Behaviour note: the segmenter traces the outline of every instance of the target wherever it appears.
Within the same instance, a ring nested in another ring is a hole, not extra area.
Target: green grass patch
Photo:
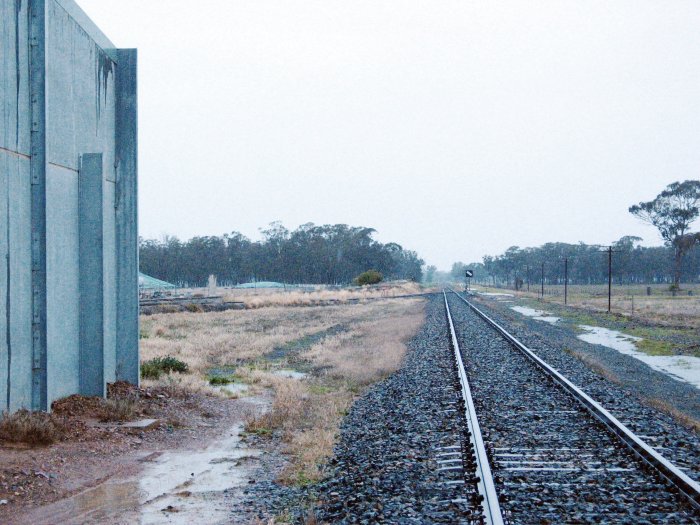
[[[267,427],[257,427],[246,431],[250,434],[252,434],[260,436],[268,436],[272,435],[272,429],[271,429]]]
[[[235,378],[232,376],[213,376],[209,378],[209,383],[214,386],[221,385],[227,385],[235,382]]]
[[[144,379],[158,379],[163,374],[172,372],[187,373],[189,369],[188,365],[184,362],[171,356],[164,357],[160,357],[149,360],[141,364],[141,377]]]
[[[643,339],[639,341],[635,341],[635,345],[637,349],[649,355],[655,356],[674,355],[674,345],[670,342],[662,340]]]
[[[310,384],[309,387],[309,392],[316,395],[324,395],[338,390],[337,388],[333,388],[329,386],[317,384]]]

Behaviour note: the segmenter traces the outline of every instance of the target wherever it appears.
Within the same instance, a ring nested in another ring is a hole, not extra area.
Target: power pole
[[[544,261],[541,266],[541,299],[544,300]]]
[[[526,266],[527,280],[527,290],[529,293],[530,289],[530,270],[529,265]]]
[[[608,314],[612,309],[612,246],[608,246]]]
[[[568,258],[567,256],[564,260],[564,275],[565,273],[564,280],[565,280],[564,285],[564,301],[565,305],[567,304],[568,300]]]

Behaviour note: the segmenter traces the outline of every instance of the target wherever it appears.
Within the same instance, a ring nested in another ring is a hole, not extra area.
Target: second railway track
[[[693,501],[699,494],[696,483],[652,451],[648,459],[636,452],[621,439],[641,441],[636,435],[620,435],[620,431],[593,414],[595,408],[587,407],[560,384],[568,381],[550,377],[526,354],[516,349],[503,333],[478,314],[453,292],[445,295],[445,304],[453,319],[454,333],[473,398],[472,407],[481,429],[486,469],[477,473],[482,479],[480,489],[485,499],[486,523],[527,523],[678,523],[700,523],[700,515]],[[498,496],[488,495],[490,472],[493,476],[492,491]],[[477,435],[473,446],[478,449]]]

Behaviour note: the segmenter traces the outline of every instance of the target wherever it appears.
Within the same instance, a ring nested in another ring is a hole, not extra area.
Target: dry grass
[[[285,442],[290,461],[280,476],[282,483],[305,484],[322,478],[324,460],[331,455],[340,422],[355,398],[365,387],[385,377],[401,366],[406,351],[405,342],[416,333],[424,319],[424,302],[420,299],[384,300],[299,308],[279,305],[249,310],[203,313],[157,314],[141,320],[146,338],[141,339],[142,356],[145,360],[169,354],[187,363],[192,374],[170,374],[150,383],[191,390],[213,390],[207,379],[211,368],[235,367],[235,381],[247,383],[252,392],[272,391],[273,399],[269,412],[251,415],[246,421],[246,431],[260,435],[277,435]],[[295,363],[304,363],[304,370],[311,370],[311,375],[301,380],[279,376],[273,371],[290,365],[288,360],[270,361],[267,354],[288,344],[342,325],[344,330],[316,341],[310,346],[297,350]]]
[[[668,285],[653,285],[652,295],[646,296],[646,286],[613,286],[611,306],[613,312],[643,323],[666,327],[689,328],[700,328],[700,288],[696,285],[683,285],[683,289],[674,298],[668,290]],[[568,306],[578,309],[594,312],[607,312],[608,305],[607,286],[602,285],[580,286],[571,285],[568,292]],[[563,305],[563,286],[545,286],[544,304],[549,303]],[[475,287],[483,291],[510,293],[520,298],[539,299],[539,289],[534,285],[530,292],[524,291],[516,292],[512,290],[481,287]],[[694,295],[688,295],[689,290]]]
[[[421,293],[422,289],[418,284],[411,282],[397,282],[373,286],[338,289],[319,289],[311,291],[302,291],[298,290],[282,291],[278,289],[258,290],[227,290],[223,299],[230,301],[243,301],[247,308],[260,308],[274,306],[288,307],[293,306],[316,306],[335,302],[342,303],[353,301],[363,301],[373,299],[390,298],[405,295]]]
[[[678,410],[667,402],[661,399],[655,398],[646,398],[646,402],[652,407],[669,414],[678,422],[697,433],[700,433],[700,421]]]
[[[324,370],[324,374],[336,379],[341,379],[360,386],[364,386],[380,380],[399,368],[404,358],[407,338],[417,332],[424,319],[422,312],[413,310],[407,312],[393,323],[392,318],[361,322],[353,326],[352,330],[327,338],[304,353],[303,357],[309,360],[317,367]]]
[[[570,355],[571,355],[585,364],[594,372],[611,382],[619,385],[623,384],[619,377],[610,371],[599,361],[591,356],[581,353],[573,351],[565,347],[564,351]]]
[[[10,415],[4,414],[0,422],[0,440],[8,442],[23,443],[34,445],[49,445],[61,439],[64,434],[64,429],[60,422],[51,414],[43,412],[31,412],[27,410],[20,410]]]
[[[104,401],[104,414],[101,419],[104,422],[120,422],[134,420],[138,415],[138,406],[136,401],[132,399],[123,398],[121,399],[108,399]]]

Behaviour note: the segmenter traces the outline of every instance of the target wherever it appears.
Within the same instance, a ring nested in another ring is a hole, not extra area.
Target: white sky
[[[376,227],[380,241],[395,241],[418,252],[427,262],[446,270],[455,260],[473,261],[515,245],[534,246],[549,241],[608,243],[626,234],[642,236],[648,245],[661,243],[657,233],[627,213],[629,205],[652,198],[670,182],[700,177],[700,1],[694,0],[409,1],[353,0],[77,0],[80,5],[119,47],[139,47],[140,145],[140,234],[146,237],[212,235],[236,230],[257,239],[259,227],[280,219],[291,229],[303,223],[340,223]]]

